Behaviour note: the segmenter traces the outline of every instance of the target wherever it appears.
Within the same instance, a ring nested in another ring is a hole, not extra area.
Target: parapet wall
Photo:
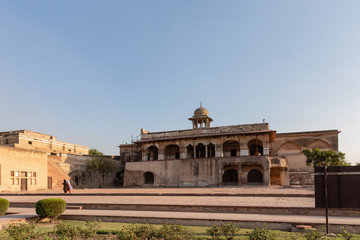
[[[161,132],[156,132],[152,133],[142,129],[141,141],[156,139],[166,138],[181,137],[186,137],[200,135],[213,135],[220,134],[224,135],[229,134],[238,134],[255,131],[266,131],[270,129],[268,123],[260,123],[258,124],[254,124],[238,125],[218,127],[208,128],[191,129],[185,130],[180,130]]]

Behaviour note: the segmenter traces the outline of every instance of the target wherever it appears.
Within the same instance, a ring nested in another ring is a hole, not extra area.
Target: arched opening
[[[223,145],[223,153],[224,157],[234,156],[238,156],[240,151],[240,145],[238,141],[229,140],[231,141],[226,141]]]
[[[326,142],[320,139],[319,139],[312,141],[307,147],[307,148],[312,149],[317,147],[318,148],[322,150],[330,150],[332,149],[330,145]]]
[[[247,177],[248,183],[263,183],[263,175],[261,171],[256,169],[252,169],[252,170],[248,172],[248,176]]]
[[[144,175],[144,180],[145,184],[154,184],[154,174],[150,172],[145,172]]]
[[[151,146],[147,149],[148,155],[148,160],[158,160],[158,148],[155,146]]]
[[[288,167],[290,171],[296,171],[294,172],[305,171],[313,171],[312,167],[306,165],[306,159],[305,155],[302,154],[302,150],[301,146],[297,143],[289,141],[287,141],[278,148],[277,152],[277,156],[284,158],[288,161]]]
[[[206,146],[201,143],[199,143],[196,147],[196,158],[205,158],[206,154],[205,147]]]
[[[211,143],[207,146],[208,152],[208,157],[215,157],[215,145]]]
[[[223,183],[227,185],[238,185],[238,171],[234,169],[229,169],[225,171],[223,175]]]
[[[187,158],[194,158],[194,148],[191,144],[187,146]]]
[[[263,144],[261,140],[257,139],[253,139],[251,140],[250,140],[248,144],[249,154],[251,156],[263,155]]]
[[[165,159],[179,159],[180,157],[180,153],[179,146],[177,145],[167,145],[165,149]]]

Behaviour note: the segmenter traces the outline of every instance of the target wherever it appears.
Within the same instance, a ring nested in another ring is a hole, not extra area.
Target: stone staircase
[[[63,184],[62,184],[64,179],[70,179],[70,177],[63,169],[65,168],[61,165],[63,165],[66,163],[62,163],[60,159],[60,157],[52,156],[48,156],[48,177],[52,177],[52,189],[61,189],[63,188]],[[71,167],[69,166],[68,166],[69,168]]]

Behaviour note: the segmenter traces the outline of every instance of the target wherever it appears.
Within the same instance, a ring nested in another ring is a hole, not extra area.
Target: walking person
[[[64,193],[67,193],[68,185],[66,180],[64,178],[62,185],[63,183],[63,189]]]
[[[70,180],[67,180],[67,184],[68,188],[66,189],[70,192],[68,193],[71,193],[71,189],[73,189],[72,184],[71,186]]]

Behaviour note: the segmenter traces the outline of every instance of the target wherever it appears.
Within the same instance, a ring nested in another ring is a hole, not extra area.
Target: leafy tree
[[[314,169],[315,167],[330,166],[347,166],[351,165],[345,160],[345,154],[341,152],[336,152],[332,150],[324,150],[322,151],[318,149],[320,148],[315,148],[311,150],[309,149],[305,149],[301,152],[307,157],[306,164],[309,166],[313,165]]]
[[[100,155],[98,156],[102,155],[101,156],[104,154],[96,149],[90,149],[89,151],[89,155]]]
[[[102,184],[104,184],[105,176],[106,176],[110,173],[114,173],[114,172],[118,171],[118,167],[116,163],[112,160],[99,158],[100,159],[95,159],[91,161],[86,164],[86,170],[90,172],[94,172],[99,174],[102,178]]]

